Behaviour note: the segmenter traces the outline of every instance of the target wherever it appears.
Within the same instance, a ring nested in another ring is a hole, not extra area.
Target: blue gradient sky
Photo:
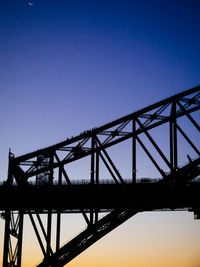
[[[56,143],[90,128],[96,127],[167,97],[200,84],[200,1],[188,0],[131,1],[111,0],[104,1],[36,0],[31,1],[32,7],[26,0],[0,0],[0,119],[1,127],[0,136],[1,140],[0,151],[0,181],[5,180],[7,175],[7,155],[10,146],[14,154],[19,155]],[[193,222],[192,214],[182,213],[172,213],[170,222],[179,225],[182,230],[178,245],[187,240],[187,235],[194,237],[190,244],[196,253],[187,265],[179,264],[185,267],[200,267],[194,264],[200,251],[200,227],[199,222]],[[138,225],[143,225],[148,220],[152,221],[152,233],[161,225],[165,224],[165,230],[171,238],[175,235],[172,228],[167,226],[169,218],[167,214],[148,214],[148,218],[143,215],[137,215]],[[135,248],[134,236],[127,234],[124,244],[128,244],[128,252],[131,247]],[[126,225],[130,232],[134,231],[134,218]],[[159,234],[157,240],[152,242],[165,246]],[[145,243],[148,238],[141,235],[137,242]],[[145,266],[165,266],[154,261]],[[135,249],[137,255],[148,252],[141,245],[140,253]],[[116,231],[115,238],[120,240],[124,234]],[[109,247],[113,252],[118,251],[113,242]],[[121,266],[134,266],[131,250],[130,265],[126,264]],[[70,266],[85,266],[84,259],[82,265],[76,262]],[[150,241],[155,235],[150,235],[151,229],[147,233]],[[116,262],[107,266],[118,266]],[[137,266],[143,266],[141,257],[141,262]],[[1,221],[1,236],[3,226]],[[100,266],[106,266],[106,261]]]

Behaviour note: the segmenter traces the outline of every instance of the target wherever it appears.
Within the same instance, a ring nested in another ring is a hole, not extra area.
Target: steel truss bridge
[[[198,181],[200,173],[200,147],[199,136],[200,128],[199,124],[200,118],[199,114],[200,104],[200,87],[195,87],[130,114],[100,127],[91,129],[57,144],[17,157],[10,150],[9,157],[8,178],[0,187],[0,204],[1,216],[5,221],[3,263],[3,267],[14,266],[20,267],[22,263],[22,249],[24,214],[29,217],[42,252],[43,258],[38,266],[63,266],[69,262],[95,242],[137,213],[145,211],[186,209],[194,212],[195,218],[200,219],[200,185]],[[61,246],[61,221],[64,213],[81,213],[87,225],[85,230],[80,233],[70,241]],[[56,226],[55,247],[52,247],[52,216],[56,216]],[[82,173],[81,167],[84,171],[84,180],[77,180],[77,173]],[[145,170],[147,177],[139,175],[139,170]],[[46,219],[45,225],[41,218],[45,213]],[[155,171],[154,177],[150,177],[151,169]],[[70,174],[75,169],[75,175]],[[126,166],[123,171],[121,166]],[[125,151],[129,151],[126,157]],[[160,178],[155,180],[150,178]]]

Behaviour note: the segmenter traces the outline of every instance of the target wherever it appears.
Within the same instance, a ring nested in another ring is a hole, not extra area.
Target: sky
[[[109,0],[83,1],[73,0],[34,0],[30,1],[20,0],[0,0],[0,121],[1,125],[0,138],[0,182],[7,179],[8,154],[9,148],[17,156],[51,145],[84,131],[104,124],[187,89],[200,85],[200,54],[199,50],[200,36],[200,2],[193,0],[153,0],[149,1]],[[101,266],[130,267],[137,266],[144,267],[167,267],[171,266],[200,267],[200,221],[194,221],[192,212],[152,212],[138,214],[98,242],[70,263],[69,267]],[[24,245],[29,243],[27,236],[32,236],[32,246],[24,246],[24,266],[34,266],[42,257],[27,217],[24,239]],[[73,217],[65,220],[71,226],[80,221],[80,228],[82,220]],[[0,224],[0,240],[3,240],[3,220]],[[0,247],[0,263],[2,259],[2,241]],[[66,229],[63,236],[68,234]]]

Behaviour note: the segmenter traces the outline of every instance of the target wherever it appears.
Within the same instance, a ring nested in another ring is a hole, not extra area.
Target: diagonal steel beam
[[[136,119],[137,122],[143,130],[145,134],[155,148],[159,154],[165,162],[170,169],[170,165],[171,166],[169,161],[168,160],[165,156],[164,154],[154,140],[148,132],[140,121],[139,119]]]
[[[200,131],[200,127],[197,123],[188,112],[183,106],[184,105],[180,105],[182,104],[178,101],[177,103],[178,105],[184,113],[193,124],[197,129],[199,131]]]
[[[140,210],[134,209],[116,209],[104,217],[93,225],[92,228],[88,228],[68,243],[61,248],[51,257],[46,261],[45,260],[36,267],[50,266],[62,267],[66,264],[98,240],[104,236],[134,215]]]

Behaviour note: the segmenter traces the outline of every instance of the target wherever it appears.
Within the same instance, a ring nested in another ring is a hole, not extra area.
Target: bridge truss
[[[24,214],[29,216],[33,228],[44,258],[38,266],[63,266],[95,242],[137,213],[145,210],[186,208],[190,208],[199,217],[200,206],[198,201],[196,187],[190,186],[186,188],[186,184],[200,175],[200,148],[199,136],[200,128],[199,124],[200,118],[199,114],[200,104],[200,87],[195,87],[104,125],[84,132],[79,135],[56,144],[21,156],[15,157],[13,153],[9,152],[9,162],[8,177],[1,191],[9,195],[9,201],[3,203],[0,209],[4,212],[0,215],[5,221],[4,250],[3,267],[14,266],[20,267],[22,260],[22,245]],[[60,241],[62,214],[77,212],[83,215],[87,228],[70,241],[61,246]],[[154,177],[160,177],[159,181],[151,185],[151,179],[145,179],[139,173],[139,169],[144,169],[145,176],[153,168],[155,172]],[[54,213],[57,219],[55,248],[52,247],[52,217]],[[85,177],[78,183],[75,177],[83,167]],[[46,226],[41,218],[41,213],[47,215]],[[119,165],[125,165],[125,170],[119,170]],[[104,217],[99,216],[101,212],[107,212]],[[163,191],[163,200],[159,196]],[[128,150],[128,157],[123,155]],[[76,175],[71,175],[73,169]],[[20,196],[24,200],[20,202]],[[143,190],[146,195],[142,194]]]

